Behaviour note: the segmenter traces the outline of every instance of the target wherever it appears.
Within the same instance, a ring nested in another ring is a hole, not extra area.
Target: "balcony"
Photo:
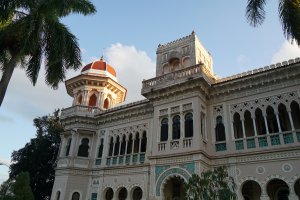
[[[138,154],[133,154],[127,155],[115,156],[107,157],[106,161],[106,165],[108,166],[123,165],[142,164],[145,162],[145,153],[140,153]]]
[[[175,84],[180,83],[184,81],[188,78],[192,79],[202,77],[204,73],[205,77],[212,78],[213,76],[209,70],[205,68],[202,64],[198,64],[198,65],[193,66],[179,70],[157,77],[143,81],[142,94],[149,92],[154,88],[160,88],[169,86]]]
[[[99,108],[86,106],[78,105],[63,109],[62,110],[61,115],[61,119],[62,119],[73,116],[85,116],[92,117],[100,113],[102,111]]]
[[[158,143],[158,151],[161,152],[172,150],[180,149],[185,148],[191,148],[192,146],[192,138],[185,138],[183,139],[179,139],[168,141],[166,141]]]

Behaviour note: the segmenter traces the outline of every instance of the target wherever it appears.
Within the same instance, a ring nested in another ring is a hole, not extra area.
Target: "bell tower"
[[[172,72],[202,63],[204,67],[208,70],[213,74],[213,61],[212,57],[208,51],[204,47],[196,35],[194,31],[189,35],[184,37],[168,43],[163,45],[159,44],[157,49],[156,76],[160,76]]]
[[[125,101],[127,90],[123,86],[118,83],[115,70],[112,66],[106,63],[102,56],[101,59],[88,64],[81,69],[81,74],[75,77],[70,79],[65,82],[67,92],[73,99],[73,106],[79,105],[91,107],[96,107],[101,110],[105,110],[113,107],[116,105]]]

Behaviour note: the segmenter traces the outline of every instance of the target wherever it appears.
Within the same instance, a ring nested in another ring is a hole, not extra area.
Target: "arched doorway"
[[[104,193],[104,199],[107,200],[112,200],[113,199],[114,193],[112,188],[110,188],[106,189],[106,191]]]
[[[270,200],[289,200],[288,195],[289,197],[289,188],[287,184],[282,180],[278,179],[274,179],[270,181],[269,182],[267,185],[267,191],[268,195],[270,198]]]
[[[132,200],[141,200],[143,195],[142,189],[139,187],[137,187],[133,189],[132,194]]]
[[[128,195],[127,189],[123,187],[124,188],[121,188],[118,195],[118,199],[121,200],[126,200]]]
[[[172,176],[174,177],[170,177],[166,182],[163,189],[164,199],[169,200],[183,200],[185,199],[184,184],[184,179],[178,176]]]
[[[251,180],[244,182],[242,188],[242,194],[245,200],[260,200],[261,192],[261,188],[259,184],[255,181]]]
[[[294,187],[294,189],[297,196],[299,200],[300,200],[300,179],[299,179],[295,182]]]

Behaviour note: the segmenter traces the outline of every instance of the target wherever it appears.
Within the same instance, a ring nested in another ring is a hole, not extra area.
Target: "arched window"
[[[292,130],[290,121],[288,113],[285,105],[281,103],[280,105],[279,103],[278,109],[278,113],[280,124],[281,130],[284,131],[288,131]]]
[[[146,152],[147,146],[147,140],[146,133],[144,130],[141,142],[141,152]]]
[[[274,112],[274,109],[270,106],[268,106],[266,111],[267,115],[267,121],[269,133],[277,133],[279,131],[277,121],[276,116]]]
[[[69,155],[71,144],[72,139],[70,138],[69,138],[67,143],[66,148],[65,156],[69,156]]]
[[[127,154],[131,154],[132,152],[133,138],[132,133],[131,135],[130,133],[128,142],[127,147]]]
[[[59,191],[57,191],[55,200],[60,200],[60,198],[61,192]]]
[[[118,135],[117,137],[114,150],[114,156],[117,156],[119,153],[120,143],[120,139]]]
[[[179,58],[174,58],[169,61],[171,66],[171,71],[175,71],[180,69],[180,62]]]
[[[173,133],[172,136],[173,141],[175,139],[180,139],[180,117],[181,116],[177,115],[173,117],[173,121],[172,128],[173,129],[172,132]]]
[[[243,138],[242,121],[241,123],[240,115],[237,113],[235,113],[233,117],[234,122],[233,123],[234,131],[234,135],[236,139],[241,138]]]
[[[113,189],[111,188],[107,189],[107,190],[105,194],[105,200],[112,200],[114,195]]]
[[[104,145],[103,142],[104,144],[104,139],[102,138],[100,142],[100,145],[98,151],[98,156],[96,157],[101,158],[102,158],[103,154],[103,149]]]
[[[123,135],[121,144],[121,148],[120,155],[124,155],[125,154],[126,142],[126,137],[127,136]]]
[[[165,64],[163,67],[163,74],[166,74],[170,72],[170,68],[168,64]]]
[[[119,192],[119,196],[118,194],[119,197],[119,200],[126,200],[128,195],[127,189],[123,187]]]
[[[109,107],[109,99],[107,97],[104,101],[104,106],[103,104],[104,109],[108,109]]]
[[[186,139],[188,137],[193,137],[193,114],[191,113],[187,113],[185,116],[185,135]]]
[[[167,118],[163,118],[161,121],[161,126],[160,137],[160,141],[167,141],[168,139],[168,120]]]
[[[296,129],[300,129],[300,111],[299,104],[294,101],[291,104],[291,113],[293,121],[294,127]]]
[[[251,114],[247,109],[244,114],[244,119],[245,133],[246,137],[251,137],[255,135],[254,132],[254,130],[253,121],[251,117]]]
[[[84,157],[88,157],[89,143],[89,139],[87,138],[83,138],[81,141],[81,145],[79,147],[78,152],[78,156]]]
[[[183,65],[185,68],[190,67],[190,59],[191,58],[188,57],[184,58],[183,63]]]
[[[132,199],[135,200],[141,200],[143,196],[143,192],[141,188],[139,187],[138,187],[134,189],[132,193]]]
[[[96,106],[97,98],[98,97],[94,94],[90,96],[89,103],[88,105],[94,107]]]
[[[137,132],[135,137],[134,144],[134,152],[132,153],[139,153],[139,138],[140,136],[138,132]]]
[[[216,140],[217,142],[221,141],[225,141],[226,140],[225,133],[225,129],[221,115],[220,117],[219,115],[216,119],[216,129],[215,127]]]
[[[80,200],[80,194],[78,192],[74,192],[72,195],[72,199],[70,200]]]
[[[200,118],[201,132],[202,138],[207,139],[206,133],[205,130],[206,132],[205,127],[206,121],[205,117],[205,113],[201,112],[201,120]]]
[[[264,120],[263,114],[261,109],[257,108],[255,111],[255,120],[257,132],[258,135],[265,135],[266,133],[265,118]]]
[[[112,156],[113,152],[113,148],[114,144],[113,141],[113,137],[111,137],[109,145],[109,152],[108,156]]]
[[[77,104],[80,105],[82,104],[82,98],[83,100],[81,93],[77,98]]]

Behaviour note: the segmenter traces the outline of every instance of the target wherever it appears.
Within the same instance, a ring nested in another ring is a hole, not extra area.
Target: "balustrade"
[[[93,116],[100,113],[102,111],[99,108],[95,107],[84,106],[80,105],[76,105],[62,110],[61,117],[62,119],[71,116]]]

